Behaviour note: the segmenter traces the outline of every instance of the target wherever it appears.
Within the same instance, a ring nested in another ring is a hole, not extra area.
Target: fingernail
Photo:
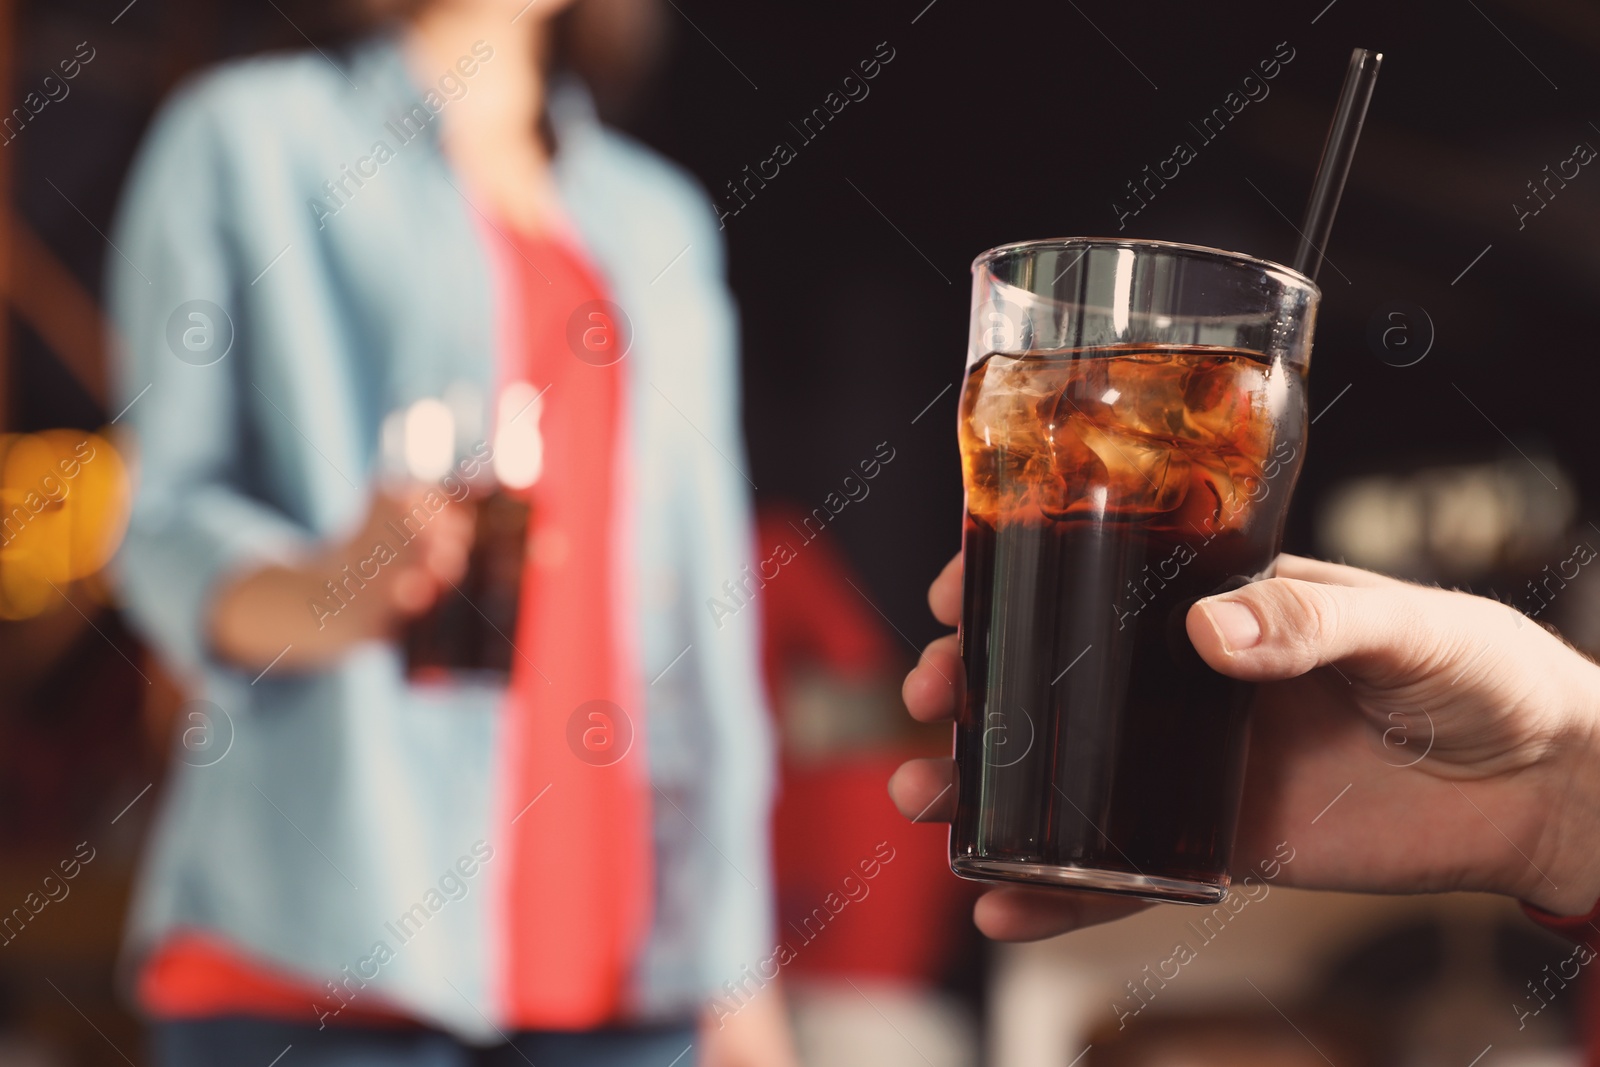
[[[1203,610],[1222,642],[1225,652],[1232,653],[1254,647],[1260,643],[1262,636],[1261,624],[1253,611],[1244,604],[1227,600],[1215,600],[1204,603]]]

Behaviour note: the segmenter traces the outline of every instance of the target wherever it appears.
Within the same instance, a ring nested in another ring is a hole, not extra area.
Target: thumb
[[[1197,602],[1187,614],[1186,627],[1192,644],[1207,664],[1220,673],[1247,681],[1287,680],[1329,663],[1347,664],[1376,684],[1398,684],[1443,670],[1484,642],[1475,639],[1491,621],[1502,622],[1511,610],[1493,601],[1396,582],[1357,587],[1275,577]]]

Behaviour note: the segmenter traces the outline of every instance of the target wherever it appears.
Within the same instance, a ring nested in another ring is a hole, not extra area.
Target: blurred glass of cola
[[[431,609],[411,621],[401,634],[407,673],[412,682],[474,682],[503,685],[509,678],[524,569],[529,549],[533,491],[543,466],[540,395],[527,381],[505,384],[492,405],[485,405],[475,390],[461,382],[447,388],[442,398],[423,398],[391,413],[383,422],[381,447],[385,487],[413,503],[402,523],[409,539],[447,508],[469,509],[474,517],[474,531],[466,572],[452,588],[447,586]]]

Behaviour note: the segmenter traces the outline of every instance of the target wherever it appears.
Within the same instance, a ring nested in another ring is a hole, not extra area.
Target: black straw
[[[1314,280],[1319,272],[1338,206],[1353,160],[1354,153],[1382,61],[1382,54],[1359,48],[1353,51],[1338,103],[1325,143],[1300,231],[1301,239],[1290,265]]]

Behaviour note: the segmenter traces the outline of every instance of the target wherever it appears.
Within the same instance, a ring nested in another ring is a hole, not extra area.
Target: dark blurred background
[[[1593,329],[1600,274],[1600,122],[1600,7],[1579,0],[1182,4],[985,4],[962,0],[747,5],[718,0],[666,0],[657,13],[663,48],[657,68],[630,98],[600,101],[610,120],[687,166],[724,208],[730,275],[743,312],[745,420],[758,499],[766,509],[815,508],[886,441],[896,458],[830,528],[861,596],[905,660],[940,630],[925,608],[925,585],[958,546],[960,489],[953,425],[966,336],[969,261],[988,246],[1031,237],[1116,234],[1197,243],[1286,260],[1351,47],[1381,49],[1385,65],[1320,280],[1325,292],[1311,377],[1312,442],[1291,518],[1288,547],[1497,596],[1556,624],[1583,649],[1600,647],[1600,594],[1586,574],[1536,598],[1528,583],[1599,539],[1600,464],[1593,463]],[[0,551],[0,907],[8,910],[94,824],[100,856],[73,890],[83,896],[0,949],[0,1063],[113,1063],[139,1048],[134,1024],[110,1002],[109,975],[123,893],[179,694],[124,628],[102,578],[73,572],[46,597],[20,557]],[[67,59],[92,53],[64,96],[0,131],[0,288],[7,320],[0,348],[0,432],[100,431],[109,423],[98,293],[121,176],[155,107],[186,74],[225,57],[325,40],[319,5],[278,0],[59,0],[0,3],[0,99],[15,108]],[[962,1039],[978,1050],[1011,961],[988,952],[951,950],[967,977],[939,977],[970,1023]],[[1193,128],[1266,60],[1292,57],[1209,144]],[[1130,189],[1184,141],[1198,154],[1119,230]],[[796,128],[867,59],[882,68],[810,141]],[[743,205],[729,190],[783,141],[796,154]],[[1496,957],[1514,992],[1539,971],[1509,949]],[[1552,1049],[1575,1041],[1570,1018],[1548,1036]],[[41,967],[55,975],[56,994],[36,986]],[[8,495],[25,483],[0,469]]]

